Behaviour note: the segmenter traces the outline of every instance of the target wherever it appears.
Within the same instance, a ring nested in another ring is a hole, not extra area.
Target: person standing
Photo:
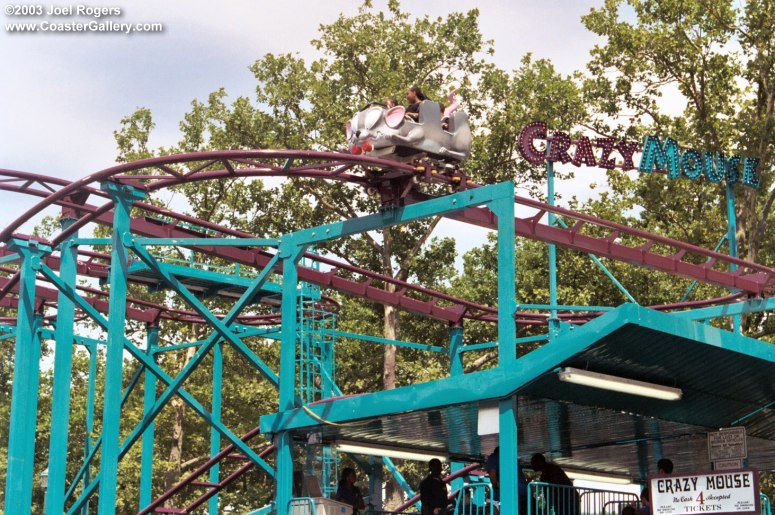
[[[350,505],[353,509],[353,515],[358,515],[360,510],[365,508],[361,493],[359,489],[355,484],[357,477],[354,469],[348,467],[343,469],[340,478],[337,491],[335,496],[335,500]]]
[[[422,505],[422,515],[439,515],[443,514],[448,504],[448,492],[446,483],[442,479],[442,465],[440,459],[434,458],[428,462],[429,472],[428,476],[422,480],[419,486],[420,498]]]
[[[500,503],[500,468],[499,445],[487,459],[485,467],[493,488],[493,500]],[[527,514],[528,488],[526,479],[521,465],[517,462],[518,498],[518,509],[520,514]]]
[[[565,472],[556,464],[547,462],[543,454],[537,453],[531,457],[531,464],[533,469],[541,473],[539,482],[562,486],[564,488],[558,488],[548,496],[548,502],[554,509],[555,515],[577,515],[580,511],[580,499],[574,487],[572,482]]]

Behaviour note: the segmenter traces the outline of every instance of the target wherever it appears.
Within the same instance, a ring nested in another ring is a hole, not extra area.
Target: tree
[[[737,236],[741,255],[752,261],[771,261],[772,223],[775,191],[771,172],[775,147],[775,55],[771,36],[775,27],[775,4],[767,0],[752,0],[739,7],[731,1],[714,2],[703,0],[607,0],[602,8],[592,10],[583,20],[589,30],[607,38],[606,44],[595,47],[589,67],[592,77],[587,82],[587,93],[600,116],[594,126],[606,132],[623,132],[622,117],[610,120],[621,112],[626,116],[630,134],[669,134],[693,148],[754,156],[760,159],[761,187],[757,189],[736,185],[738,227]],[[703,232],[702,225],[724,227],[724,189],[715,184],[671,183],[671,194],[659,194],[666,187],[664,178],[650,177],[637,183],[614,185],[616,194],[636,197],[643,208],[646,227],[663,227],[666,233],[685,239]],[[679,117],[662,114],[658,101],[666,87],[675,87],[686,101],[686,108]],[[723,231],[716,230],[692,241],[712,247]],[[749,328],[763,327],[761,316],[749,318]],[[689,215],[685,208],[699,204],[707,206]]]

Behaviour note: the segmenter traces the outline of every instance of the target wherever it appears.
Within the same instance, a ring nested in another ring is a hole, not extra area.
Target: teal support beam
[[[460,325],[450,326],[449,332],[450,336],[449,356],[450,360],[450,375],[453,376],[461,375],[464,373],[463,356],[463,327]]]
[[[223,353],[222,343],[218,342],[213,348],[212,383],[211,408],[211,415],[214,420],[221,421],[222,397]],[[215,428],[211,428],[210,441],[210,454],[211,458],[220,452],[220,434]],[[220,483],[220,468],[219,463],[215,463],[210,469],[209,474],[209,483]],[[218,515],[219,496],[217,493],[209,499],[208,503],[209,515]]]
[[[558,312],[556,308],[557,302],[557,268],[556,245],[552,243],[548,243],[549,287],[549,303],[551,307],[548,321],[549,329],[549,341],[550,343],[559,335],[559,321]],[[546,163],[547,179],[547,204],[551,206],[555,206],[554,175],[553,161],[547,159]],[[555,214],[549,211],[548,216],[548,224],[551,228],[555,226]],[[548,154],[551,143],[548,143],[546,150]]]
[[[279,384],[275,372],[254,354],[230,329],[229,325],[235,321],[240,312],[251,303],[269,276],[273,271],[277,258],[272,259],[232,307],[224,319],[220,319],[211,313],[164,265],[160,263],[142,246],[132,243],[133,252],[153,270],[159,274],[166,284],[182,297],[215,331],[200,348],[185,368],[186,374],[182,372],[176,382],[181,383],[188,375],[201,361],[215,343],[221,338],[226,339],[268,379],[275,385]],[[159,400],[168,395],[166,391]]]
[[[152,502],[154,446],[155,425],[152,421],[143,433],[142,440],[139,506],[140,510]],[[148,416],[155,402],[156,396],[156,377],[146,368],[144,374],[144,397],[143,404],[144,416]],[[155,361],[155,356],[158,345],[159,329],[158,325],[148,325],[147,330],[147,343],[146,352],[149,358]]]
[[[297,312],[298,300],[298,273],[296,264],[305,247],[287,243],[284,239],[280,245],[279,254],[282,260],[283,281],[282,286],[281,315],[282,319],[279,384],[279,407],[280,411],[294,409],[296,382],[296,357],[298,316]],[[277,447],[276,464],[276,505],[279,513],[283,513],[292,497],[292,476],[293,472],[292,449],[292,443],[289,431],[280,431],[275,438],[275,443]]]
[[[505,213],[510,208],[510,222],[498,218],[499,238],[504,236],[500,231],[502,227],[514,227],[514,182],[504,182],[495,185],[485,186],[445,196],[398,208],[386,208],[377,213],[339,222],[302,230],[283,237],[283,243],[289,244],[313,246],[328,241],[352,235],[405,223],[433,216],[441,216],[471,207],[488,204],[494,213],[499,205]],[[514,240],[513,230],[510,239]]]
[[[400,471],[389,457],[382,457],[383,464],[386,466],[396,480],[396,481],[406,494],[408,498],[414,497],[415,493],[411,486]],[[422,505],[418,502],[418,508]]]
[[[207,422],[215,427],[233,444],[252,461],[269,475],[274,478],[274,470],[235,434],[218,421],[213,420],[208,411],[194,398],[181,387],[181,383],[184,378],[186,367],[174,380],[154,363],[148,356],[125,337],[123,342],[126,350],[145,367],[149,370],[159,379],[166,383],[168,387],[154,405],[154,415],[160,411],[166,396],[176,394],[182,398],[189,406]],[[64,291],[85,313],[104,329],[109,327],[109,321],[97,311],[71,288],[64,284],[52,270],[41,263],[39,269],[60,291]],[[123,456],[137,439],[153,417],[144,417],[140,423],[126,439],[119,452],[119,456]],[[236,317],[241,309],[240,302],[247,298],[252,298],[256,291],[249,288],[224,318],[224,322],[231,322],[232,317]],[[254,281],[255,288],[259,288],[263,277],[274,267],[274,258]],[[78,502],[80,507],[83,503],[83,498],[93,492],[93,487],[84,487],[84,492]],[[73,483],[66,497],[71,494],[75,483]],[[187,366],[192,366],[192,362],[196,359],[196,355]],[[204,351],[200,349],[197,354]],[[89,484],[94,485],[96,481]]]
[[[87,347],[89,354],[89,373],[87,387],[84,452],[83,480],[82,485],[85,490],[91,481],[91,466],[90,457],[95,450],[91,435],[94,433],[94,423],[96,388],[97,366],[98,349],[97,344],[91,344]],[[90,512],[88,499],[81,510],[81,515],[88,515]],[[72,483],[71,487],[66,495],[66,500],[70,496],[72,491],[78,484],[77,477]]]
[[[145,194],[135,188],[106,181],[100,188],[107,192],[114,204],[110,276],[109,310],[107,336],[107,349],[105,359],[105,369],[101,456],[100,461],[100,481],[98,511],[100,515],[114,513],[116,505],[120,434],[122,379],[127,297],[127,282],[128,250],[124,240],[130,236],[130,217],[132,203],[145,199]]]
[[[17,253],[13,253],[2,257],[0,257],[0,265],[6,265],[4,264],[14,263],[20,260],[20,255]]]
[[[689,286],[679,302],[683,302],[687,301],[691,293],[699,282],[697,280],[693,280]],[[722,245],[726,242],[728,238],[728,234],[724,234],[720,239],[716,246],[714,247],[713,251],[718,252]],[[710,261],[713,258],[707,258],[706,263]]]
[[[284,431],[277,434],[274,439],[274,444],[277,448],[276,455],[276,474],[275,479],[276,487],[275,502],[278,507],[282,506],[282,509],[278,508],[278,513],[285,513],[288,505],[292,497],[292,481],[293,469],[292,442],[290,432]]]
[[[517,408],[517,396],[512,396],[499,401],[499,435],[500,457],[500,512],[518,515],[518,447]]]
[[[66,469],[71,395],[75,305],[68,297],[59,291],[57,301],[57,315],[55,333],[55,349],[53,379],[52,406],[50,429],[48,477],[48,483],[46,491],[45,510],[46,515],[60,515],[64,510],[66,483]],[[76,284],[77,270],[77,247],[70,238],[60,244],[60,279],[74,288]],[[62,230],[66,229],[76,221],[74,218],[63,218],[61,222]]]
[[[734,187],[728,180],[726,184],[727,210],[728,224],[727,238],[729,245],[729,253],[730,257],[737,258],[738,254],[737,229],[736,218],[734,192]],[[741,317],[737,315],[733,317],[733,332],[740,333],[741,328]],[[729,270],[733,272],[737,270],[737,265],[731,262]]]
[[[6,514],[30,512],[32,503],[32,489],[34,477],[35,447],[39,379],[40,343],[37,332],[42,321],[35,308],[35,294],[36,268],[42,257],[50,251],[50,247],[35,242],[13,238],[8,243],[9,250],[17,253],[21,256],[16,338],[14,359],[7,467],[4,510]]]
[[[514,200],[512,183],[502,183],[511,186],[512,193],[510,196],[498,199],[490,203],[490,208],[497,217],[498,239],[497,248],[498,264],[498,367],[507,367],[513,364],[516,359],[516,299],[515,295],[516,281]]]
[[[630,293],[602,262],[598,257],[593,254],[589,253],[588,256],[604,274],[631,303],[638,304],[635,299]],[[568,225],[560,218],[555,218],[556,222],[562,227],[567,229]]]
[[[463,346],[460,352],[464,353],[473,351],[484,350],[497,347],[499,342],[495,341],[496,342],[487,342],[476,344],[470,344]],[[548,341],[548,334],[541,334],[532,336],[516,338],[515,342],[517,345],[540,341]]]
[[[459,376],[464,374],[463,353],[463,327],[459,325],[450,326],[449,332],[450,340],[449,350],[450,366],[450,376]],[[460,439],[460,432],[458,424],[450,425],[450,435],[448,443],[451,450],[457,445]],[[465,463],[454,460],[450,462],[450,474],[453,474],[465,467]],[[464,480],[460,477],[453,480],[451,484],[453,491],[462,488]]]
[[[745,314],[775,310],[775,298],[771,297],[766,299],[758,298],[717,306],[688,310],[672,313],[671,316],[698,321],[731,316],[739,316]]]
[[[251,328],[247,327],[241,328],[238,327],[240,336],[244,338],[256,336],[261,336],[270,339],[279,339],[279,328],[269,327],[271,328],[261,327]],[[190,347],[200,346],[206,343],[208,340],[198,340],[196,341],[173,345],[166,345],[163,347],[157,348],[156,352],[157,354],[180,350]],[[235,325],[231,325],[232,329],[235,329]]]

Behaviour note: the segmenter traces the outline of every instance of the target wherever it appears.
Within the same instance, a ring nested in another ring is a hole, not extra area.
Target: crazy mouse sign
[[[722,470],[721,471],[652,477],[649,482],[653,515],[692,515],[702,513],[725,514],[759,514],[759,483],[758,474],[754,469]]]
[[[642,144],[624,139],[618,140],[609,137],[589,138],[584,135],[573,141],[566,132],[555,131],[549,136],[547,124],[537,120],[524,127],[519,136],[519,151],[526,160],[533,164],[542,164],[547,161],[569,163],[578,167],[585,166],[607,169],[620,168],[626,171],[637,168],[641,173],[650,173],[656,170],[665,171],[669,179],[686,178],[696,180],[702,177],[711,182],[718,183],[724,181],[728,184],[740,183],[751,188],[758,188],[760,183],[759,158],[736,155],[728,156],[721,152],[680,148],[677,141],[669,137],[662,141],[657,136],[647,136]],[[546,151],[538,148],[534,143],[539,140],[551,141]],[[636,166],[634,156],[637,152],[642,155]]]

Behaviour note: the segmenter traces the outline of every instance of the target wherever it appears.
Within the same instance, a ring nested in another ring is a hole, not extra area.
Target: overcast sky
[[[242,95],[254,98],[255,81],[247,67],[266,53],[294,52],[309,60],[317,57],[308,42],[317,36],[319,26],[334,21],[340,13],[354,15],[361,2],[340,0],[275,2],[238,0],[213,1],[149,0],[129,0],[116,4],[88,3],[94,7],[119,7],[122,15],[98,20],[124,23],[159,22],[165,25],[162,33],[108,34],[9,33],[5,25],[10,23],[87,21],[91,18],[3,16],[3,29],[0,33],[0,62],[3,68],[0,83],[0,167],[75,179],[113,165],[117,149],[112,134],[119,126],[119,120],[139,107],[151,108],[156,126],[151,142],[152,148],[174,144],[178,138],[178,124],[193,99],[204,99],[211,92],[223,86],[232,99]],[[551,59],[559,71],[566,73],[583,68],[598,38],[584,29],[579,18],[603,0],[486,0],[479,3],[481,29],[485,38],[495,40],[495,63],[504,69],[516,69],[525,52]],[[475,3],[460,0],[404,2],[401,7],[415,15],[443,16],[448,12],[469,10]],[[9,222],[31,205],[32,200],[0,192],[4,213],[0,219]],[[375,6],[384,6],[384,1],[375,0]]]

